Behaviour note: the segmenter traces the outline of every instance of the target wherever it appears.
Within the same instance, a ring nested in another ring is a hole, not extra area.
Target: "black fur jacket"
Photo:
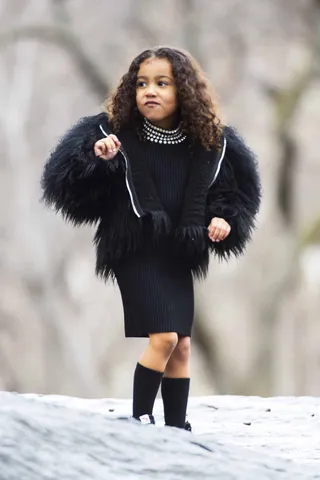
[[[222,147],[220,151],[207,151],[199,145],[193,148],[189,179],[182,211],[180,225],[173,227],[158,198],[156,188],[144,165],[140,162],[139,149],[144,147],[133,129],[124,130],[118,136],[122,145],[118,154],[111,161],[105,161],[95,156],[93,147],[96,141],[111,133],[107,116],[103,113],[83,118],[65,134],[53,151],[45,165],[41,180],[43,200],[75,225],[98,223],[94,239],[96,247],[96,273],[106,279],[114,276],[113,268],[129,254],[150,244],[157,244],[165,237],[177,254],[187,263],[196,277],[206,276],[210,251],[222,259],[227,259],[232,255],[238,256],[243,253],[254,229],[261,198],[261,189],[258,167],[255,157],[232,127],[224,127]],[[231,225],[231,232],[225,240],[219,243],[209,241],[207,229],[212,217],[222,217]]]

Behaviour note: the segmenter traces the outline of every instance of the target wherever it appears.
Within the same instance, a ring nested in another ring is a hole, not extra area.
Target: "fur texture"
[[[54,149],[45,165],[41,180],[41,185],[43,192],[42,199],[46,205],[54,207],[56,211],[61,213],[65,220],[69,221],[75,225],[86,223],[90,224],[99,221],[103,213],[108,206],[111,194],[111,188],[110,175],[117,171],[124,172],[123,158],[119,154],[111,161],[107,162],[96,157],[93,150],[93,146],[97,139],[102,137],[99,131],[99,119],[104,118],[104,114],[97,116],[83,118],[65,134]]]
[[[255,225],[255,219],[260,206],[261,190],[256,158],[232,128],[226,126],[224,133],[227,139],[227,151],[217,179],[208,192],[211,165],[218,159],[212,152],[203,152],[193,159],[180,226],[174,232],[169,218],[158,199],[156,189],[140,161],[139,149],[141,145],[134,141],[131,132],[123,132],[123,136],[119,135],[123,150],[130,162],[129,189],[138,200],[142,213],[140,217],[135,214],[128,190],[128,175],[126,183],[126,166],[123,155],[119,153],[112,161],[105,161],[96,157],[93,150],[94,143],[103,136],[99,127],[101,123],[107,132],[109,127],[106,115],[102,114],[82,119],[69,130],[56,147],[45,165],[41,181],[44,202],[62,214],[64,218],[76,225],[99,222],[94,239],[96,250],[96,273],[104,279],[113,278],[113,268],[117,263],[125,260],[126,256],[150,243],[156,244],[163,235],[172,237],[177,254],[183,257],[196,277],[204,277],[207,272],[210,251],[224,259],[243,253]],[[230,236],[221,243],[212,243],[208,238],[207,227],[214,216],[222,217],[229,222],[232,228]]]
[[[238,256],[243,254],[248,241],[251,240],[252,233],[256,225],[256,217],[260,207],[261,201],[261,187],[257,161],[254,155],[234,129],[230,127],[225,127],[224,134],[227,140],[227,144],[226,155],[220,172],[216,181],[209,190],[207,198],[206,223],[210,223],[211,219],[215,217],[220,217],[225,219],[231,226],[231,231],[228,237],[223,241],[218,243],[209,241],[209,249],[221,259],[228,259],[231,255]]]

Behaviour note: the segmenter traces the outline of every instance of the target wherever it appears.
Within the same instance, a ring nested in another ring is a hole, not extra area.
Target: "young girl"
[[[43,199],[75,225],[98,222],[94,240],[96,247],[96,273],[104,279],[116,279],[122,296],[126,337],[149,337],[149,343],[136,365],[133,389],[133,417],[145,423],[154,423],[153,406],[160,384],[166,425],[190,429],[186,416],[190,379],[190,342],[194,312],[193,278],[206,277],[210,251],[222,260],[242,254],[254,228],[256,215],[259,209],[261,192],[258,169],[254,156],[232,128],[221,124],[203,72],[191,56],[174,48],[156,48],[145,51],[134,59],[115,92],[108,100],[103,113],[82,119],[66,133],[51,155],[45,166],[42,178]]]

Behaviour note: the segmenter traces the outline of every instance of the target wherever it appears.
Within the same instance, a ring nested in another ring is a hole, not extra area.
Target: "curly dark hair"
[[[107,99],[105,103],[105,109],[115,133],[119,133],[122,128],[130,124],[136,127],[138,134],[141,133],[142,117],[138,110],[136,103],[136,83],[138,71],[142,62],[152,57],[167,59],[171,64],[174,78],[176,83],[179,109],[179,117],[183,128],[194,143],[198,141],[207,149],[216,148],[220,149],[222,129],[221,122],[217,113],[217,107],[214,103],[210,90],[209,83],[197,61],[188,53],[178,49],[167,47],[158,47],[142,51],[132,62],[127,73],[123,76],[118,87]]]

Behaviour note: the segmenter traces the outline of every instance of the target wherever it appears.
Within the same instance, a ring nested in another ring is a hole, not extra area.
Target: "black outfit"
[[[148,246],[156,246],[163,237],[172,238],[176,256],[189,266],[194,277],[204,277],[207,273],[210,251],[221,259],[243,254],[255,226],[255,219],[260,206],[261,188],[256,159],[235,130],[227,126],[223,128],[222,150],[205,150],[198,142],[193,142],[188,178],[178,228],[172,225],[152,178],[144,161],[145,143],[140,141],[133,124],[119,132],[118,137],[122,145],[121,150],[111,161],[105,161],[95,156],[93,148],[96,141],[112,131],[105,112],[95,116],[83,118],[67,132],[53,151],[44,168],[41,181],[44,201],[62,214],[65,219],[76,225],[98,223],[96,234],[94,239],[96,247],[96,273],[104,279],[114,278],[115,268],[129,255]],[[231,226],[231,234],[223,241],[218,243],[208,240],[207,227],[214,216],[224,218]]]
[[[173,426],[179,428],[185,428],[185,422],[189,392],[190,382],[190,378],[175,378],[163,377],[161,385],[161,392],[163,400],[164,408],[165,426]]]
[[[133,417],[137,419],[141,416],[146,414],[152,416],[153,408],[155,400],[163,375],[163,373],[144,367],[138,362],[134,373],[133,392]]]
[[[193,317],[193,277],[206,277],[210,251],[222,259],[242,254],[255,226],[255,218],[260,206],[261,189],[256,159],[232,128],[224,126],[221,149],[205,150],[199,143],[189,138],[175,145],[157,144],[142,139],[140,126],[130,125],[120,131],[118,137],[122,145],[118,154],[108,162],[94,156],[94,143],[112,132],[106,114],[102,114],[81,119],[61,140],[46,163],[42,177],[43,199],[61,213],[65,219],[76,225],[84,223],[99,223],[94,239],[96,246],[96,273],[105,279],[117,278],[122,296],[125,318],[125,332],[127,336],[146,336],[150,333],[171,331],[190,337]],[[163,374],[137,364],[134,379],[133,416],[152,415],[153,405]],[[183,428],[189,391],[189,379],[171,379],[163,378],[162,389],[166,424]],[[222,217],[231,225],[231,234],[223,241],[218,243],[209,241],[207,229],[212,217]]]
[[[147,337],[149,333],[174,332],[184,336],[191,336],[191,332],[194,312],[193,280],[191,270],[182,260],[176,257],[173,247],[173,240],[170,238],[161,240],[157,246],[150,245],[129,255],[113,269],[121,292],[124,311],[125,325],[125,336],[130,337]],[[190,166],[190,153],[186,142],[174,145],[169,145],[146,142],[143,160],[146,164],[154,182],[158,189],[159,198],[166,211],[173,226],[177,226],[181,215]]]
[[[141,252],[133,255],[121,265],[115,268],[115,273],[122,297],[125,325],[125,337],[147,337],[149,333],[174,332],[184,336],[191,336],[191,332],[194,313],[193,279],[190,269],[180,261],[175,259],[173,255],[160,250]]]
[[[75,224],[99,222],[95,236],[96,252],[96,273],[104,278],[117,278],[122,296],[125,318],[125,336],[146,336],[150,333],[173,331],[183,335],[191,336],[194,305],[193,294],[193,277],[204,277],[208,271],[209,251],[226,260],[231,254],[238,255],[242,253],[254,227],[255,217],[260,205],[260,182],[255,158],[231,127],[225,127],[222,140],[222,150],[206,150],[196,142],[192,143],[189,139],[177,144],[160,144],[141,139],[132,125],[120,131],[121,150],[112,160],[106,161],[96,157],[93,148],[96,141],[111,132],[107,116],[103,113],[96,116],[84,118],[64,136],[52,153],[45,166],[42,178],[43,198],[67,219]],[[211,242],[208,237],[207,227],[214,216],[223,217],[231,226],[231,234],[222,242]]]

